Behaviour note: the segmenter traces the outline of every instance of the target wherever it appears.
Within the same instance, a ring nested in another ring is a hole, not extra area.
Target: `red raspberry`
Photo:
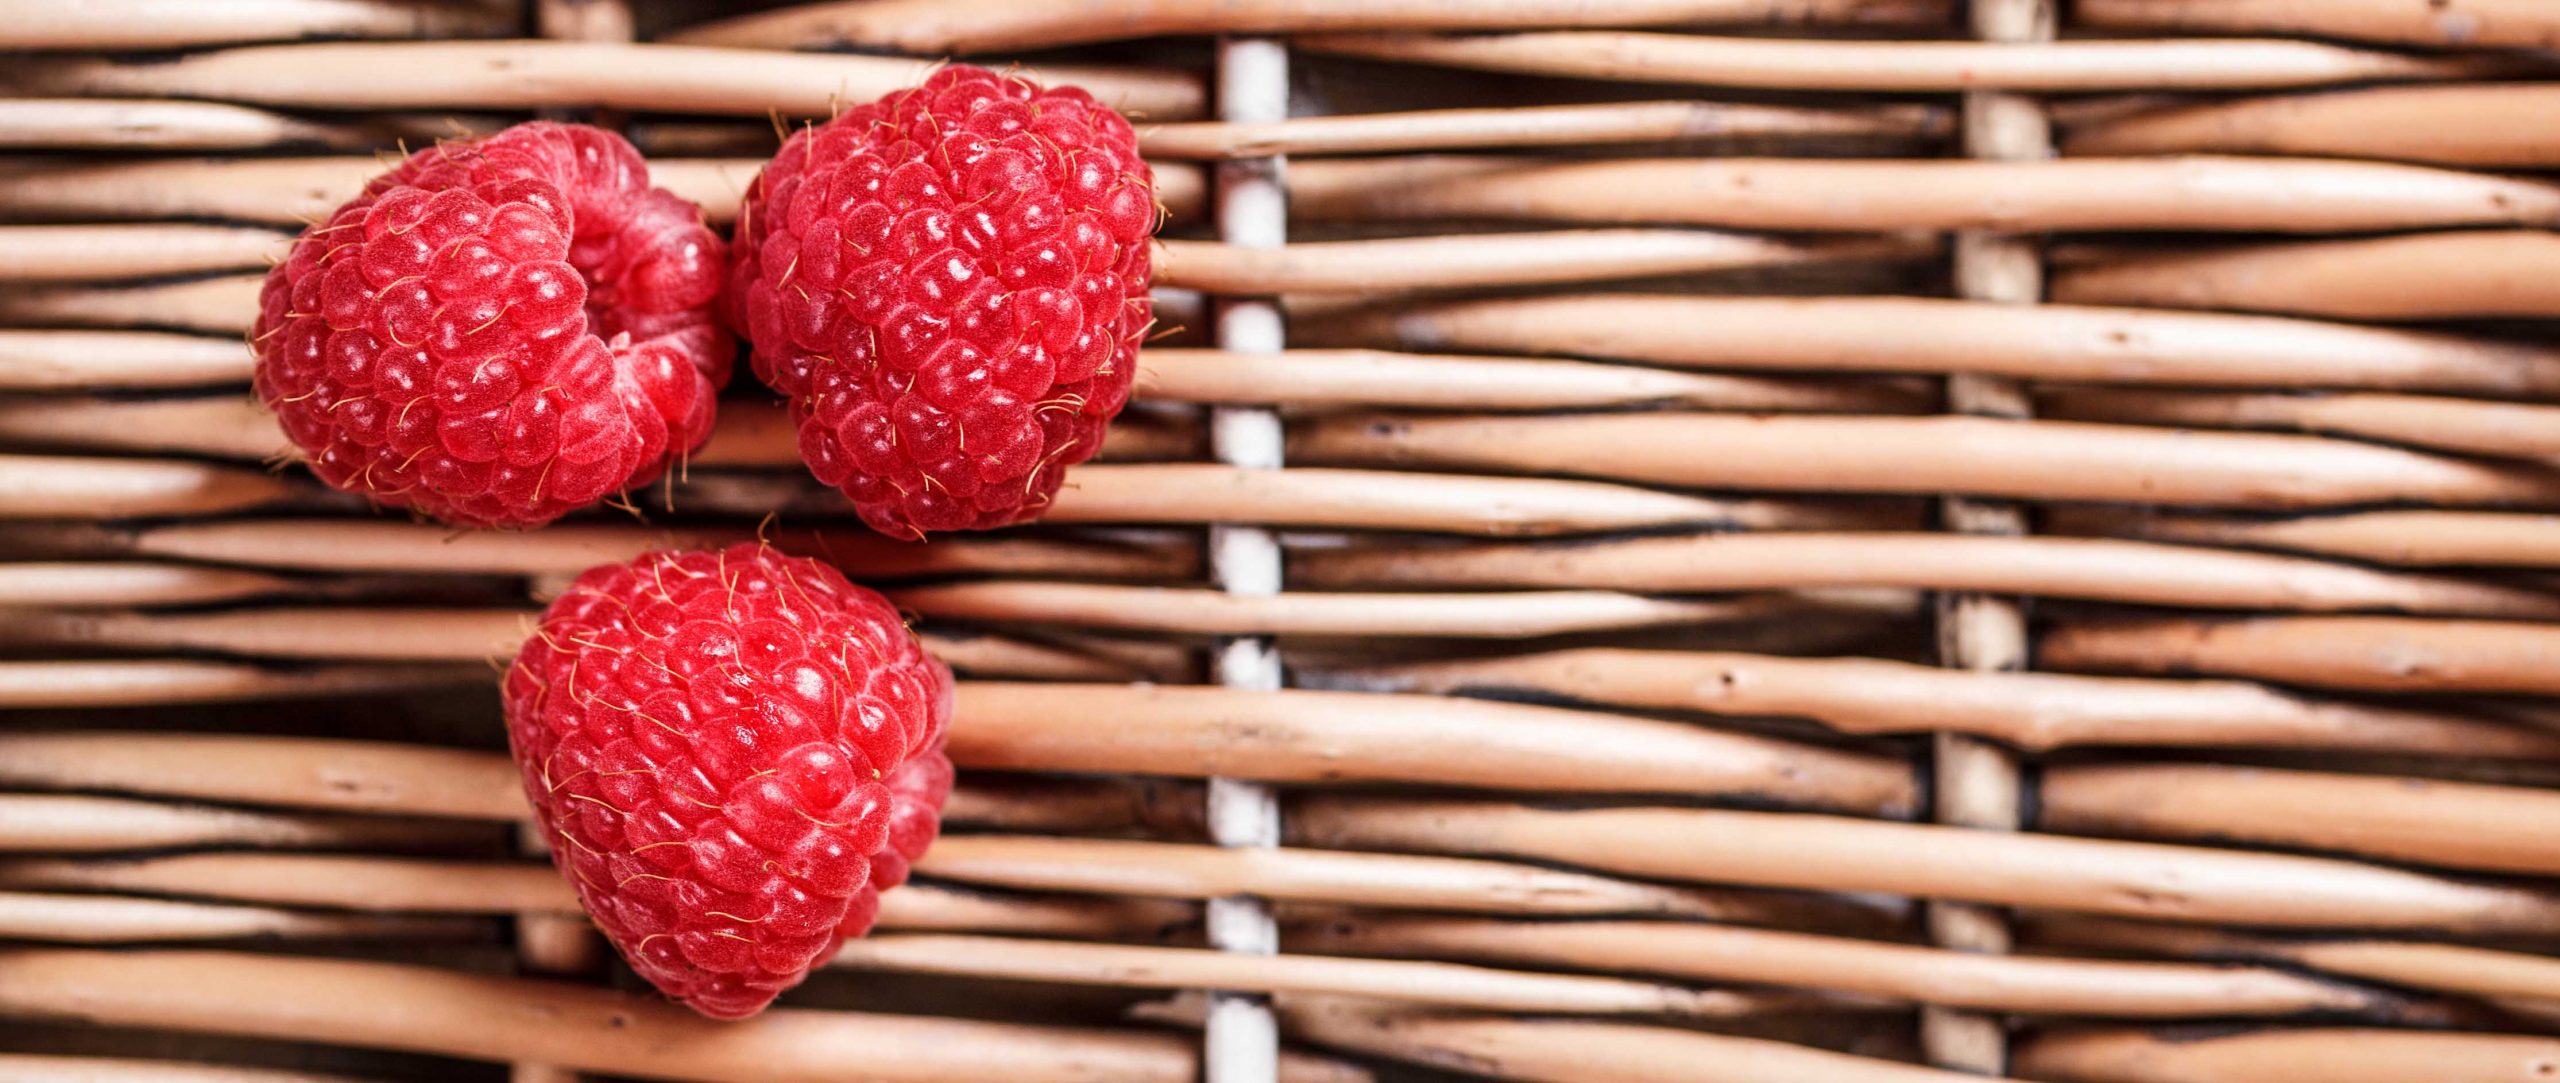
[[[943,748],[954,694],[949,670],[925,653],[888,601],[821,564],[743,543],[717,552],[664,552],[589,570],[547,609],[506,676],[503,692],[512,745],[540,825],[589,914],[636,971],[663,992],[717,1019],[751,1016],[872,925],[880,892],[900,884],[937,833],[953,770]]]
[[[819,480],[842,489],[873,528],[903,538],[935,530],[982,529],[1035,518],[1055,497],[1066,467],[1089,458],[1129,395],[1137,350],[1149,324],[1150,235],[1157,217],[1152,178],[1127,121],[1076,87],[1042,90],[1030,81],[952,65],[924,83],[793,134],[746,194],[731,261],[732,323],[746,330],[758,376],[790,399],[803,456]]]
[[[670,458],[699,446],[710,432],[716,392],[728,379],[733,348],[712,321],[725,250],[694,205],[648,183],[647,166],[620,135],[586,126],[528,122],[480,140],[419,150],[298,239],[265,281],[254,336],[257,393],[328,485],[461,525],[533,527],[659,476]]]

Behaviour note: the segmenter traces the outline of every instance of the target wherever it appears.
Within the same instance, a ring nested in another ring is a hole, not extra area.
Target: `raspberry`
[[[720,551],[656,553],[587,571],[547,609],[504,680],[510,740],[538,821],[588,913],[635,970],[663,992],[716,1019],[751,1016],[872,925],[880,892],[900,884],[937,833],[953,770],[943,748],[954,694],[948,669],[925,653],[888,601],[816,562],[746,543]]]
[[[874,530],[911,539],[932,530],[982,529],[1035,518],[1055,497],[1066,467],[1089,458],[1129,395],[1137,350],[1151,321],[1149,238],[1157,218],[1152,179],[1127,121],[1076,87],[1042,90],[1028,80],[952,65],[923,83],[793,134],[746,193],[730,266],[731,323],[746,330],[757,376],[789,398],[803,456],[819,480],[842,489]]]
[[[733,348],[711,318],[725,253],[696,206],[649,184],[646,165],[622,137],[593,127],[530,122],[482,139],[421,150],[372,182],[324,222],[306,229],[264,282],[254,334],[257,392],[324,483],[460,525],[534,527],[662,474],[671,456],[697,448],[709,435],[717,390],[728,380]]]

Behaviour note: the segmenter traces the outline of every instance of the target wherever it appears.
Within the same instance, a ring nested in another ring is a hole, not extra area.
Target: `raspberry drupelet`
[[[728,305],[752,347],[756,374],[789,399],[803,457],[819,480],[844,491],[870,526],[894,537],[993,527],[1037,517],[1056,495],[1067,467],[1091,457],[1129,396],[1137,351],[1150,325],[1150,238],[1158,216],[1152,177],[1126,120],[1076,87],[1051,88],[969,66],[950,66],[923,83],[794,133],[746,193],[733,247]]]
[[[935,836],[954,773],[944,750],[954,691],[949,670],[926,653],[889,602],[825,565],[748,543],[717,551],[657,553],[587,571],[547,609],[504,679],[504,701],[512,748],[553,857],[597,925],[637,972],[666,994],[716,1019],[751,1016],[871,927],[882,891],[898,886]]]
[[[726,251],[694,205],[649,183],[645,163],[621,136],[592,127],[530,122],[478,140],[418,150],[300,238],[266,279],[252,336],[256,391],[324,483],[460,526],[532,527],[649,481],[709,437],[717,392],[728,380],[734,348],[712,319]]]

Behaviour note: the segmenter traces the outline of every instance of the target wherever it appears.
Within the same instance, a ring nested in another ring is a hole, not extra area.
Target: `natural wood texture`
[[[316,147],[363,149],[400,143],[422,145],[463,132],[495,128],[488,118],[474,115],[388,114],[357,121],[322,121],[248,106],[172,99],[13,98],[0,101],[0,148],[42,150],[82,150],[218,151]]]
[[[2383,510],[2288,518],[2235,518],[2090,508],[2056,512],[2056,529],[2089,534],[2117,534],[2205,544],[2324,553],[2385,564],[2409,566],[2560,567],[2560,521],[2540,515],[2440,510]]]
[[[420,691],[486,681],[486,665],[405,664],[272,668],[257,665],[180,659],[76,660],[0,661],[0,707],[107,707],[293,700]]]
[[[2470,454],[2534,460],[2560,459],[2560,406],[2378,393],[2298,395],[2062,388],[2039,397],[2044,412],[2067,419],[2175,427],[2238,428],[2319,432]]]
[[[2560,595],[2451,578],[2427,577],[2293,558],[2209,549],[2087,539],[1980,536],[1865,531],[1854,533],[1714,534],[1539,544],[1501,543],[1462,547],[1377,545],[1306,552],[1295,557],[1292,580],[1325,588],[1510,588],[1593,589],[1671,593],[1866,587],[2040,595],[2162,606],[2288,610],[2372,610],[2527,619],[2560,617]]]
[[[1487,855],[1557,862],[1619,874],[1697,882],[1833,891],[1867,891],[2153,919],[2315,928],[2384,928],[2545,935],[2560,927],[2560,896],[2537,888],[2476,884],[2340,860],[1817,816],[1699,809],[1630,808],[1554,811],[1503,804],[1382,798],[1308,797],[1290,806],[1292,840],[1315,845]]]
[[[2235,245],[2101,255],[2063,270],[2055,279],[2054,294],[2058,300],[2094,304],[2242,310],[2380,321],[2507,317],[2545,318],[2560,315],[2560,284],[2535,270],[2560,258],[2560,238],[2536,229],[2438,232],[2373,238]]]
[[[963,684],[951,746],[957,763],[998,768],[1240,777],[1283,782],[1408,781],[1552,791],[1710,794],[1891,816],[1908,814],[1916,798],[1907,765],[1893,759],[1624,716],[1431,697],[1309,691],[1253,692],[1204,689],[1066,689],[1027,684],[972,682]],[[1088,719],[1111,719],[1109,732],[1098,733]]]
[[[1970,418],[1736,416],[1666,413],[1519,418],[1374,415],[1323,419],[1293,433],[1292,460],[1331,465],[1459,467],[1523,473],[1551,472],[1672,486],[1864,493],[1957,493],[2031,500],[2106,501],[2282,508],[2406,501],[2453,505],[2560,505],[2560,474],[2539,466],[2495,465],[2319,437],[2233,433],[2184,433],[2134,426]]]
[[[1298,1004],[1284,1001],[1284,1021],[1291,1032],[1323,1044],[1443,1069],[1514,1079],[1569,1083],[1754,1083],[1782,1079],[1822,1080],[1826,1083],[1980,1083],[1996,1077],[1946,1071],[1764,1039],[1681,1029],[1598,1022],[1395,1012],[1348,1003]]]
[[[0,329],[0,391],[191,387],[245,381],[252,357],[238,341],[169,333]]]
[[[275,812],[164,803],[107,797],[0,793],[0,853],[104,852],[222,845],[302,849],[342,849],[376,847],[395,851],[442,848],[495,835],[487,825],[296,812]]]
[[[1634,980],[1522,972],[1459,964],[1330,957],[1301,954],[1253,955],[1192,948],[1098,944],[955,935],[889,934],[850,941],[831,965],[860,970],[915,972],[1079,984],[1171,989],[1208,987],[1228,991],[1346,995],[1389,1001],[1520,1012],[1720,1018],[1750,1014],[1756,1007],[1753,996]]]
[[[185,1061],[0,1053],[0,1074],[41,1083],[362,1083],[355,1077]]]
[[[2368,751],[2441,756],[2560,758],[2560,736],[2455,711],[2398,703],[2319,699],[2237,681],[2102,677],[2041,673],[1962,673],[1908,663],[1866,658],[1793,658],[1752,654],[1600,648],[1486,659],[1376,666],[1327,676],[1343,684],[1401,691],[1496,694],[1532,692],[1631,708],[1692,711],[1718,715],[1803,717],[1850,734],[1884,734],[1952,730],[1991,738],[2032,751],[2108,745]]]
[[[2063,305],[2021,306],[1927,298],[1838,297],[1770,298],[1626,294],[1561,295],[1399,304],[1320,322],[1316,338],[1434,350],[1482,350],[1619,359],[1677,368],[1988,375],[2108,384],[2432,390],[2534,398],[2560,397],[2560,351],[2528,342],[2282,318]]]
[[[138,50],[301,38],[417,38],[497,36],[514,29],[514,12],[496,3],[423,0],[235,0],[214,4],[180,0],[80,0],[68,3],[15,4],[0,31],[0,49]]]
[[[2528,82],[2468,82],[2430,86],[2392,86],[2202,102],[2179,102],[2071,124],[2063,148],[2074,155],[2129,155],[2179,153],[2259,153],[2390,159],[2490,168],[2547,168],[2560,164],[2560,86]]]
[[[1442,157],[1413,155],[1387,161],[1310,162],[1292,167],[1293,215],[1320,220],[1484,219],[1636,225],[1685,225],[1764,230],[1873,231],[1909,230],[2354,232],[2466,226],[2538,225],[2560,221],[2560,187],[2539,182],[2388,163],[2223,157],[1992,160],[1823,160],[1733,157],[1558,161],[1518,157]]]
[[[304,585],[280,577],[247,571],[137,562],[0,562],[0,607],[137,607],[180,606],[305,593]]]
[[[234,48],[146,62],[93,57],[36,58],[20,62],[0,78],[0,89],[19,96],[173,96],[328,110],[445,108],[512,109],[577,106],[741,116],[830,116],[844,103],[869,100],[918,81],[931,65],[904,58],[780,53],[659,44],[508,41],[494,42],[323,43]],[[1041,78],[1083,86],[1107,104],[1152,120],[1184,120],[1201,114],[1204,91],[1196,74],[1171,70],[1042,67]]]
[[[1215,590],[1085,584],[1016,582],[902,588],[888,592],[895,603],[926,616],[945,619],[1206,635],[1260,634],[1395,637],[1516,638],[1604,631],[1703,625],[1807,616],[1826,607],[1777,596],[1695,601],[1604,591],[1496,591],[1472,593],[1371,593],[1294,591],[1271,595],[1230,595]]]
[[[257,228],[210,225],[164,225],[145,227],[107,226],[0,226],[0,281],[66,281],[129,278],[264,266],[285,251],[285,238],[275,231]]]
[[[1493,109],[1456,109],[1353,115],[1297,117],[1264,123],[1192,122],[1139,127],[1140,146],[1149,157],[1214,158],[1371,153],[1384,151],[1592,145],[1652,142],[1719,144],[1774,139],[1921,141],[1943,138],[1950,126],[1944,112],[1930,106],[1804,107],[1674,100]]]
[[[128,518],[211,514],[248,508],[283,500],[296,491],[293,483],[259,470],[173,460],[77,458],[0,454],[0,519],[64,517],[79,518]]]
[[[1310,950],[1425,958],[1458,958],[1599,972],[1651,974],[1698,982],[1733,982],[1810,988],[1939,1005],[2028,1013],[2172,1018],[2205,1015],[2284,1015],[2320,1011],[2351,1012],[2373,1008],[2380,998],[2367,992],[2268,969],[2035,957],[2005,957],[1833,936],[1688,922],[1637,921],[1521,921],[1437,916],[1353,915],[1292,931],[1291,944]]]
[[[2238,842],[2350,853],[2421,865],[2547,877],[2560,869],[2560,842],[2537,828],[2560,813],[2560,795],[2529,788],[2218,765],[2112,764],[2050,766],[2040,789],[2038,827],[2062,833]]]
[[[2560,1063],[2560,1041],[2533,1036],[2306,1027],[2245,1032],[2219,1037],[2166,1036],[2126,1029],[2061,1030],[2028,1038],[2018,1049],[2019,1070],[2030,1077],[2065,1083],[2331,1083],[2340,1079],[2426,1080],[2430,1083],[2497,1083],[2544,1074],[2537,1066]]]
[[[390,916],[317,914],[283,909],[144,899],[0,891],[0,938],[58,943],[123,944],[250,938],[286,942],[311,940],[460,938],[479,931],[467,922]]]
[[[1537,233],[1457,234],[1404,238],[1308,242],[1266,249],[1179,240],[1161,241],[1155,283],[1220,294],[1367,293],[1566,283],[1841,262],[1922,259],[1931,248],[1925,243],[1891,238],[1795,241],[1698,230],[1594,229]]]
[[[2076,23],[2106,29],[2205,32],[2273,33],[2366,40],[2444,48],[2510,47],[2560,49],[2560,12],[2532,0],[2083,0],[2072,10]]]
[[[2188,958],[2268,960],[2324,972],[2410,987],[2490,997],[2547,999],[2560,994],[2560,964],[2545,955],[2440,943],[2352,938],[2298,939],[2115,919],[2049,915],[2034,920],[2029,930],[2036,942],[2070,950],[2132,952]]]
[[[975,1077],[1071,1083],[1190,1080],[1195,1056],[1183,1039],[1170,1035],[799,1009],[772,1009],[748,1024],[714,1022],[655,998],[567,984],[466,974],[417,966],[196,951],[133,952],[18,949],[0,953],[0,1014],[44,1017],[70,1013],[95,1023],[416,1051],[483,1060],[530,1060],[594,1072],[679,1079],[805,1081],[839,1079],[847,1057],[859,1056],[865,1072],[882,1081]],[[1332,1061],[1292,1057],[1283,1065],[1282,1079],[1352,1083],[1367,1073]]]
[[[2259,617],[2219,622],[2172,620],[2061,623],[2045,635],[2041,648],[2055,668],[2119,673],[2205,673],[2356,690],[2560,694],[2560,628],[2538,623],[2402,619],[2381,617]]]
[[[1945,0],[1643,0],[1597,5],[1579,0],[1518,0],[1460,5],[1419,0],[1248,0],[1148,0],[1135,4],[1027,6],[992,0],[890,0],[885,2],[812,3],[725,19],[688,28],[674,39],[703,44],[777,48],[863,47],[926,55],[957,54],[1046,47],[1169,35],[1287,33],[1365,29],[1491,29],[1585,25],[1727,24],[1924,26],[1946,19]]]
[[[2517,69],[2514,62],[2459,56],[2438,58],[2285,40],[2078,41],[2025,45],[1938,41],[1825,41],[1588,31],[1472,35],[1351,34],[1303,36],[1295,44],[1313,52],[1486,70],[1626,81],[1775,89],[1928,92],[1995,90],[2067,92],[2110,90],[2222,90],[2317,86],[2354,82],[2444,79],[2492,75]]]

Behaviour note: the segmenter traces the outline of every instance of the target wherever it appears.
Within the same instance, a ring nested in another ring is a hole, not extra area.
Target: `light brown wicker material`
[[[1741,1083],[2514,1083],[2560,1063],[2560,338],[2560,5],[2534,0],[968,0],[88,0],[1,7],[0,247],[0,1078],[168,1083],[670,1079],[1389,1081],[1454,1078]],[[741,380],[707,444],[647,491],[536,532],[449,531],[319,487],[247,391],[256,291],[291,238],[406,153],[538,116],[622,130],[665,185],[726,229],[778,137],[960,59],[1081,85],[1129,112],[1158,184],[1157,310],[1131,409],[1033,527],[904,543],[862,531],[843,497],[806,476],[789,413]],[[947,831],[832,966],[748,1024],[707,1022],[634,983],[546,861],[498,722],[493,669],[581,570],[655,549],[748,542],[827,560],[892,597],[960,678]]]

